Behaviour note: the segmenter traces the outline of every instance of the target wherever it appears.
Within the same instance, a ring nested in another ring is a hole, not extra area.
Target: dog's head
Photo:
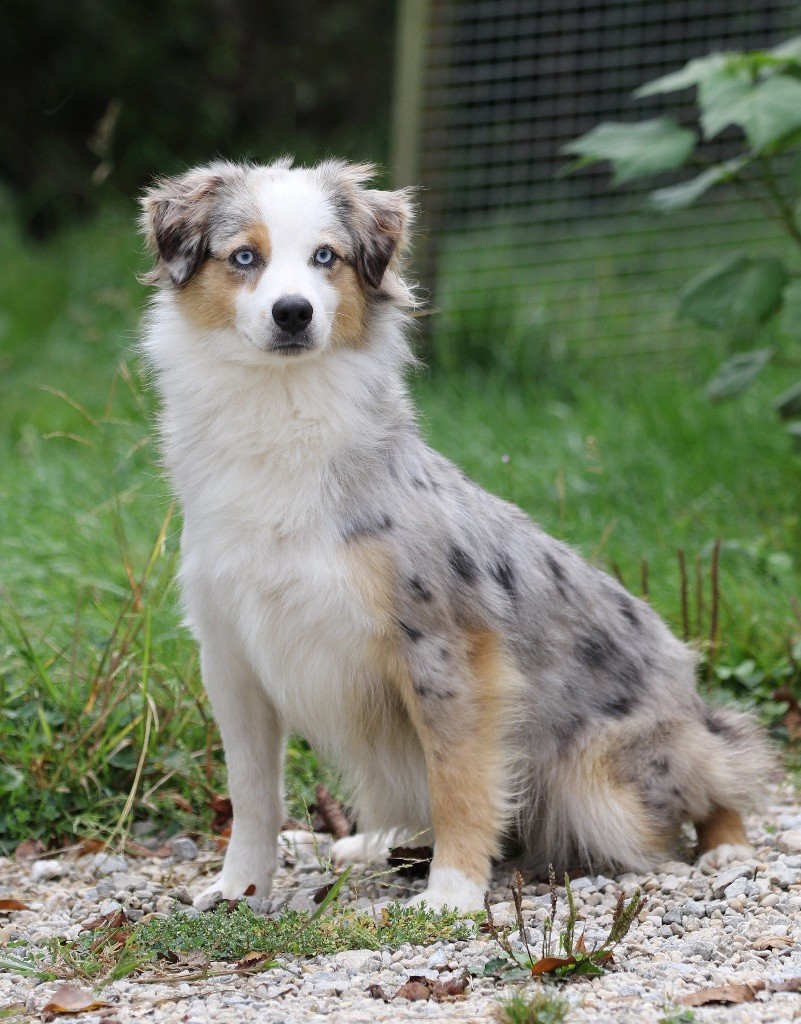
[[[365,187],[375,171],[371,166],[329,161],[312,168],[292,168],[288,159],[265,167],[217,162],[159,182],[144,194],[142,224],[157,261],[146,281],[173,291],[184,315],[205,331],[232,330],[249,352],[256,351],[272,362],[303,358],[335,346],[358,347],[363,344],[370,310],[383,303],[410,304],[410,292],[399,276],[399,261],[406,244],[413,211],[409,191],[380,191]]]

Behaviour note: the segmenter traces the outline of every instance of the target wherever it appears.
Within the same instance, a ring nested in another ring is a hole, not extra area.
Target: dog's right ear
[[[140,220],[149,247],[156,256],[156,265],[144,279],[148,284],[184,286],[199,269],[207,255],[211,214],[215,201],[234,167],[219,164],[194,169],[181,176],[161,179],[144,193],[141,199],[142,214]]]

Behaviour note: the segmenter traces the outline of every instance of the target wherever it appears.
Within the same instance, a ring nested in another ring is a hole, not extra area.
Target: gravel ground
[[[616,957],[616,966],[601,978],[572,981],[559,989],[571,1002],[570,1022],[609,1021],[656,1024],[682,995],[709,987],[743,983],[766,985],[754,1001],[736,1005],[709,1005],[694,1010],[698,1022],[779,1022],[801,1020],[801,994],[768,990],[801,975],[801,811],[799,795],[789,783],[771,791],[769,807],[747,823],[756,848],[753,858],[703,870],[679,861],[665,864],[654,875],[580,878],[573,885],[589,948],[606,934],[617,894],[643,887],[649,901]],[[99,996],[111,1006],[80,1014],[77,1019],[92,1024],[259,1022],[265,1024],[324,1021],[335,1024],[381,1021],[493,1021],[501,997],[514,989],[488,978],[473,979],[466,998],[451,1002],[374,999],[366,990],[378,984],[390,998],[411,975],[446,981],[484,964],[499,951],[493,940],[478,935],[475,940],[379,952],[359,950],[308,959],[287,959],[280,967],[252,976],[223,975],[192,982],[144,976],[107,984]],[[83,923],[122,907],[131,920],[149,913],[169,913],[207,883],[206,875],[217,867],[215,855],[182,838],[174,842],[172,856],[162,859],[99,854],[72,858],[68,856],[22,863],[0,857],[0,898],[19,898],[32,909],[0,915],[0,953],[24,954],[24,948],[7,946],[20,940],[38,944],[52,936],[77,936]],[[312,848],[298,847],[286,851],[274,898],[258,907],[263,911],[310,908],[312,893],[325,881]],[[22,1016],[40,1013],[60,983],[25,978],[0,968],[0,1008],[19,1005]],[[412,892],[397,881],[367,876],[355,882],[350,897],[362,905]],[[535,942],[550,903],[546,887],[531,883],[524,891],[524,914]],[[498,871],[492,896],[496,921],[514,928],[507,872]]]

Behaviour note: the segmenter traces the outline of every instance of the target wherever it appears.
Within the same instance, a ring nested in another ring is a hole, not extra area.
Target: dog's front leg
[[[217,891],[226,899],[236,899],[246,894],[261,897],[269,895],[277,862],[277,837],[283,818],[282,781],[283,737],[279,718],[254,674],[233,648],[218,637],[201,642],[201,666],[203,679],[222,737],[227,766],[229,790],[234,812],[232,831],[221,874],[196,900]]]
[[[478,633],[468,637],[459,670],[448,674],[411,668],[405,694],[406,705],[424,751],[434,843],[434,854],[426,890],[411,901],[439,909],[445,906],[467,912],[480,910],[490,877],[491,858],[498,853],[499,837],[508,816],[511,782],[509,777],[508,720],[520,679],[494,634]]]

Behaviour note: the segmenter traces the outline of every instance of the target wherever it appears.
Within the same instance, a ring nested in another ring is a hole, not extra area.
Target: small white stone
[[[49,879],[53,879],[62,877],[70,873],[70,869],[69,865],[58,859],[44,859],[34,861],[30,867],[30,873],[32,881],[37,882]]]
[[[777,847],[782,853],[793,854],[801,854],[801,830],[792,830],[781,833],[777,838]]]

